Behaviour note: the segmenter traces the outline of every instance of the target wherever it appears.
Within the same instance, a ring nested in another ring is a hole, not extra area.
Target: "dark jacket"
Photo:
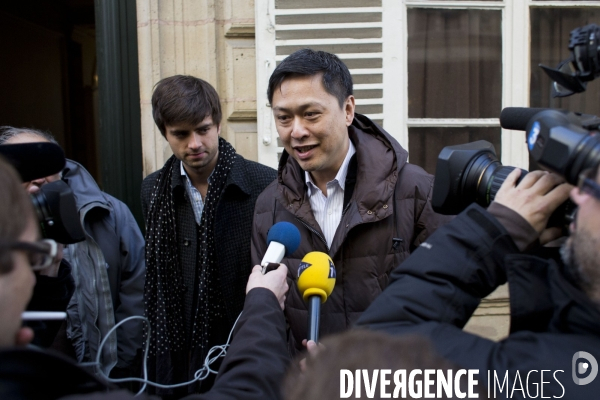
[[[289,357],[285,342],[286,334],[284,317],[276,297],[268,289],[256,288],[249,292],[244,305],[244,310],[237,324],[233,338],[212,390],[204,394],[191,395],[185,400],[209,400],[213,399],[252,400],[281,399],[280,385],[289,362]],[[22,400],[57,399],[67,395],[70,400],[83,399],[122,399],[157,400],[157,397],[144,395],[136,397],[131,393],[124,391],[112,391],[114,387],[101,381],[61,355],[48,352],[22,348],[0,350],[0,399]]]
[[[492,395],[495,387],[498,398],[509,397],[506,386],[503,391],[493,382],[495,372],[501,383],[508,370],[508,388],[519,387],[517,372],[524,388],[528,386],[529,398],[535,397],[536,384],[542,383],[541,370],[549,371],[543,375],[544,396],[569,399],[597,399],[600,388],[600,378],[587,385],[575,385],[571,375],[575,366],[574,354],[580,351],[588,352],[600,361],[600,310],[571,280],[569,272],[554,260],[520,253],[506,229],[492,215],[476,205],[472,205],[454,220],[429,238],[393,273],[390,285],[362,316],[356,325],[397,334],[415,333],[429,337],[440,354],[463,368],[479,369],[478,378],[486,383],[490,371]],[[511,307],[511,333],[506,339],[496,342],[461,331],[481,300],[508,279]],[[522,392],[517,390],[512,398],[522,398]]]
[[[335,264],[337,276],[334,292],[322,307],[320,336],[342,331],[350,327],[387,285],[389,274],[430,234],[449,218],[435,213],[431,207],[431,197],[433,177],[417,166],[407,163],[408,153],[386,132],[364,116],[357,114],[347,133],[357,150],[348,167],[342,217],[330,249],[312,212],[305,183],[305,173],[294,159],[284,152],[280,160],[278,180],[270,185],[257,200],[252,239],[252,264],[259,264],[267,248],[266,237],[271,226],[280,221],[292,222],[301,232],[300,247],[289,257],[282,261],[290,270],[291,288],[286,301],[286,316],[291,327],[290,348],[302,349],[301,341],[307,337],[307,315],[306,306],[295,284],[299,262],[309,251],[321,251],[329,254]]]
[[[208,346],[223,345],[235,320],[243,308],[246,284],[252,268],[250,256],[250,239],[254,207],[257,197],[276,176],[276,170],[246,159],[238,154],[228,175],[226,184],[218,204],[214,225],[218,279],[226,311],[227,326],[211,327],[213,333]],[[180,161],[176,161],[172,173],[172,188],[176,217],[176,236],[178,243],[179,262],[182,268],[186,295],[185,300],[190,304],[193,300],[195,278],[197,267],[197,226],[192,208],[185,187],[185,183],[180,173]],[[171,383],[187,381],[192,378],[194,372],[202,366],[206,354],[196,351],[192,354],[190,364],[177,366],[177,370],[165,371],[166,376],[171,376]],[[145,178],[142,184],[142,202],[145,219],[147,216],[150,202],[160,170]],[[203,392],[207,388],[204,384],[201,389]],[[192,393],[197,389],[189,388]]]
[[[68,308],[68,335],[72,342],[79,362],[95,360],[100,343],[114,325],[128,317],[143,315],[143,293],[145,274],[144,240],[136,221],[127,206],[121,201],[102,191],[89,173],[78,163],[68,160],[62,178],[73,191],[81,223],[86,235],[85,241],[65,246],[64,257],[70,263],[76,288]],[[138,352],[142,345],[142,321],[136,320],[118,327],[113,340],[107,340],[101,359],[104,371],[108,373],[115,366],[126,374],[137,370]]]
[[[71,273],[71,267],[66,260],[62,259],[60,264],[58,275],[53,277],[36,273],[36,282],[31,299],[27,307],[27,311],[56,311],[65,312],[74,292],[75,287]],[[25,325],[31,327],[34,331],[34,337],[32,344],[45,348],[50,347],[56,338],[58,332],[61,331],[61,327],[65,321],[41,321],[27,321]],[[62,340],[67,339],[62,337],[58,340]]]

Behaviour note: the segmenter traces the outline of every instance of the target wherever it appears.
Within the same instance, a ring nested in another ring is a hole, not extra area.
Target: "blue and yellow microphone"
[[[304,299],[308,304],[308,334],[307,339],[318,343],[320,318],[320,304],[325,302],[334,289],[336,277],[336,271],[332,260],[326,253],[320,252],[309,252],[302,260],[298,269],[298,275],[297,286]]]

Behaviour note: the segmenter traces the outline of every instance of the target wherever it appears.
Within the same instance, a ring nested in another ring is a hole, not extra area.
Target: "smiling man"
[[[245,287],[252,268],[250,257],[250,240],[253,211],[257,197],[276,176],[276,170],[242,158],[227,141],[220,137],[222,115],[218,94],[210,84],[195,77],[178,75],[161,80],[156,86],[152,99],[153,117],[161,133],[168,143],[173,153],[162,169],[148,176],[142,184],[142,198],[146,227],[146,245],[147,273],[145,291],[146,312],[153,334],[150,340],[150,379],[165,384],[181,383],[193,379],[195,371],[201,368],[211,346],[225,344],[230,330],[244,303]],[[213,375],[204,381],[175,390],[158,390],[164,398],[177,398],[188,393],[204,392],[210,388],[214,379]]]
[[[297,276],[298,265],[303,256],[310,251],[328,252],[336,267],[337,279],[335,290],[322,308],[321,336],[348,329],[387,285],[389,274],[397,266],[439,226],[450,218],[433,213],[431,202],[433,177],[420,168],[407,162],[408,154],[395,139],[367,117],[355,113],[352,78],[347,67],[333,54],[303,48],[284,59],[270,77],[268,92],[277,130],[285,149],[280,160],[278,177],[257,200],[252,240],[252,260],[258,264],[267,247],[266,240],[268,230],[275,222],[288,221],[300,228],[302,240],[299,249],[283,262],[289,267],[292,276]],[[307,337],[307,311],[302,297],[293,284],[284,309],[291,329],[290,342],[291,348],[302,349],[302,340]]]

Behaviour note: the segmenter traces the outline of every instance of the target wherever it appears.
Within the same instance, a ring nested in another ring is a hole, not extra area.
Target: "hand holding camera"
[[[563,178],[556,174],[545,171],[533,171],[525,175],[520,182],[518,180],[522,173],[520,169],[515,168],[507,177],[496,194],[495,201],[513,210],[523,217],[538,233],[542,233],[548,224],[548,220],[557,207],[568,199],[572,186],[565,182]]]

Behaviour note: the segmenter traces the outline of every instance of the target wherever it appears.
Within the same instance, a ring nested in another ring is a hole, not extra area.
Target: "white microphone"
[[[54,312],[32,311],[26,311],[22,313],[22,321],[39,320],[64,320],[67,316],[66,312]]]
[[[284,257],[292,254],[299,246],[301,238],[300,237],[300,233],[296,226],[288,222],[278,222],[270,228],[267,237],[267,241],[268,247],[261,262],[262,269],[262,273],[265,274],[270,266],[273,267],[279,264]]]

